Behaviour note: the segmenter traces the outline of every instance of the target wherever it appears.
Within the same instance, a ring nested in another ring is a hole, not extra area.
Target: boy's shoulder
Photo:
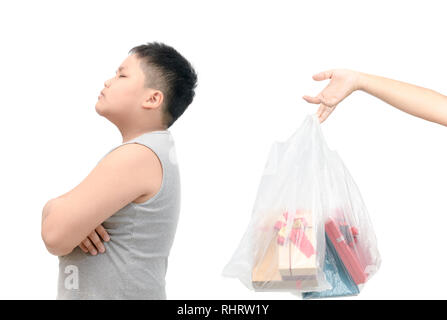
[[[133,201],[138,203],[146,201],[160,189],[163,175],[163,168],[160,160],[156,153],[150,148],[139,143],[127,143],[119,146],[107,154],[100,162],[103,162],[116,170],[134,170],[138,172],[138,181],[134,181],[136,175],[129,175],[129,179],[134,180],[128,182],[144,185],[145,193]]]

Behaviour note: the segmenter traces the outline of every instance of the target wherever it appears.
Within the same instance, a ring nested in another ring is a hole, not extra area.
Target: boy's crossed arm
[[[158,158],[153,151],[142,145],[135,143],[120,146],[108,154],[79,185],[66,194],[51,200],[45,205],[42,214],[41,236],[49,252],[58,256],[67,255],[102,223],[119,210],[142,195],[151,193],[159,187],[158,177],[162,169]]]
[[[101,252],[105,252],[105,248],[102,243],[101,239],[105,241],[109,241],[110,237],[107,232],[101,224],[94,229],[80,244],[79,242],[79,247],[86,253],[91,253],[92,255],[96,255],[98,250]],[[43,210],[42,215],[42,224],[45,219],[50,211],[49,207],[53,202],[51,201],[64,197],[62,196],[48,201]],[[51,253],[52,249],[45,244],[47,248]]]

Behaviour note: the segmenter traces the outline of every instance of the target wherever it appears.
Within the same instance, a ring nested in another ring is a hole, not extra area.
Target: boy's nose
[[[106,87],[109,87],[110,79],[108,81],[107,79],[104,83],[105,88]]]

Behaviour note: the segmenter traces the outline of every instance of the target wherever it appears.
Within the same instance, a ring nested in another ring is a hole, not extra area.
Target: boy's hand
[[[315,97],[307,96],[303,96],[303,99],[310,103],[316,104],[320,104],[317,114],[321,124],[331,114],[337,105],[340,102],[354,91],[360,89],[360,73],[358,72],[346,69],[333,69],[313,75],[314,80],[318,81],[330,79],[329,84]]]
[[[90,252],[92,255],[96,255],[98,250],[101,254],[105,252],[105,248],[100,239],[99,236],[105,241],[109,241],[110,237],[102,225],[100,225],[88,235],[86,239],[82,241],[79,245],[80,248],[86,253]]]

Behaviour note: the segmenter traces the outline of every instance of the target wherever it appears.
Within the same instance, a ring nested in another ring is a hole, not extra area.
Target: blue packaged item
[[[306,292],[302,294],[303,299],[324,298],[330,297],[351,296],[359,294],[359,288],[352,279],[338,255],[327,234],[325,235],[326,241],[326,246],[324,268],[323,268],[326,279],[330,284],[332,288],[324,291]]]

